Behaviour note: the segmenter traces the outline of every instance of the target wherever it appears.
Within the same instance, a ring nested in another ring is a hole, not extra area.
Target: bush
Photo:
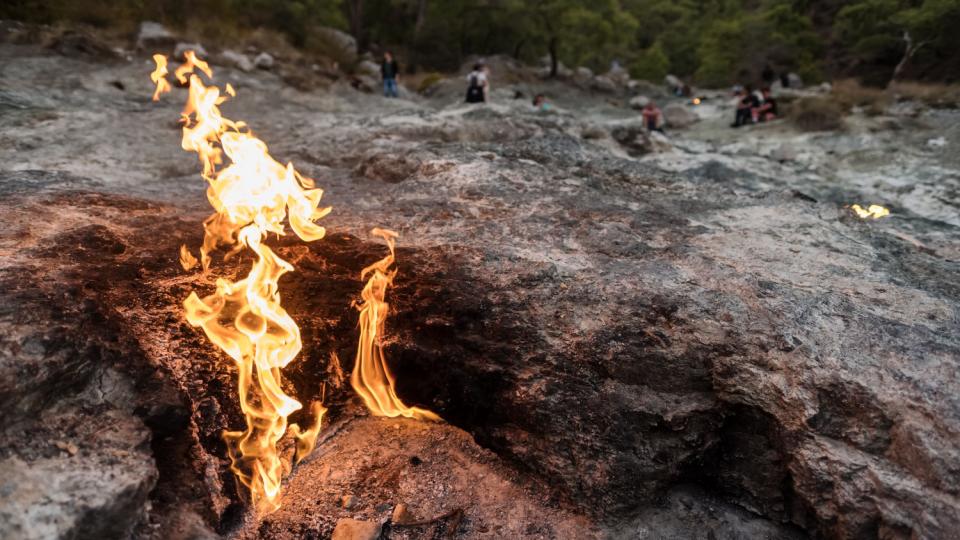
[[[790,105],[788,115],[791,121],[803,131],[836,131],[844,128],[843,116],[846,112],[843,105],[831,98],[815,97],[811,97],[798,100]]]
[[[855,107],[862,107],[867,114],[874,115],[884,114],[890,102],[890,96],[884,89],[863,86],[853,79],[844,79],[833,83],[831,91],[831,98],[846,110]]]
[[[668,73],[670,63],[668,58],[664,51],[659,41],[652,46],[641,53],[638,58],[629,65],[629,70],[630,74],[633,78],[652,81],[661,81]]]
[[[423,76],[418,85],[416,91],[421,94],[425,94],[432,87],[442,80],[443,80],[443,76],[441,74],[434,72],[427,74]]]
[[[922,102],[932,107],[953,108],[960,108],[960,85],[953,85],[910,82],[894,82],[887,90],[898,99],[913,100]]]

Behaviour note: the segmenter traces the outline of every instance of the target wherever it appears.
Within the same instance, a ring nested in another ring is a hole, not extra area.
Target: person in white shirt
[[[486,66],[479,62],[474,65],[473,69],[467,77],[468,85],[466,96],[466,103],[482,103],[487,101],[488,90],[489,86],[489,79]]]

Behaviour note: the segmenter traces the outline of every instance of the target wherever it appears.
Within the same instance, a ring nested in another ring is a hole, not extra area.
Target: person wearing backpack
[[[481,103],[486,102],[487,94],[487,89],[489,85],[486,67],[483,63],[476,63],[467,78],[468,84],[466,95],[466,103]]]

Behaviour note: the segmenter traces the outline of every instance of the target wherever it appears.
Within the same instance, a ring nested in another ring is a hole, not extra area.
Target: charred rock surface
[[[21,164],[54,172],[0,172],[2,220],[0,403],[13,412],[2,436],[2,467],[32,471],[47,454],[56,466],[82,459],[90,470],[123,470],[122,481],[105,474],[89,479],[102,501],[85,506],[70,498],[70,520],[49,535],[114,534],[103,522],[143,538],[215,536],[327,537],[341,516],[389,523],[390,505],[403,502],[425,518],[465,504],[462,535],[566,538],[570,530],[605,537],[717,537],[948,538],[960,525],[960,436],[957,227],[901,207],[888,220],[862,221],[841,207],[849,193],[799,174],[786,182],[783,164],[742,167],[685,150],[668,156],[686,167],[629,158],[617,124],[587,125],[572,115],[538,116],[496,103],[484,111],[437,103],[393,103],[351,94],[300,95],[270,76],[224,72],[241,92],[230,115],[250,121],[280,159],[289,159],[327,190],[329,237],[308,245],[285,238],[270,241],[298,270],[280,280],[285,307],[302,328],[305,351],[286,372],[290,393],[306,403],[325,393],[332,424],[317,453],[292,471],[283,511],[252,524],[227,466],[221,431],[242,424],[229,362],[181,318],[180,303],[191,290],[211,291],[215,275],[241,276],[250,260],[215,261],[213,276],[182,272],[176,261],[179,244],[198,245],[205,213],[201,182],[178,149],[175,104],[148,105],[142,66],[96,66],[43,56],[5,64],[14,128],[0,128],[0,138],[19,141]],[[385,253],[365,236],[373,225],[399,230],[399,276],[390,294],[387,352],[404,400],[434,409],[454,427],[365,420],[345,382],[355,351],[359,270]],[[106,119],[119,133],[138,134],[111,146],[67,138]],[[41,86],[59,69],[90,74],[82,89]],[[68,420],[94,444],[26,435],[49,432]],[[15,481],[0,493],[23,508],[35,508]],[[495,480],[509,496],[469,504]],[[0,528],[16,533],[20,518],[0,512]],[[123,436],[103,436],[97,427],[109,417]],[[409,462],[430,450],[438,456],[427,469]],[[355,495],[359,505],[343,508],[342,495]],[[125,80],[126,94],[107,83]]]

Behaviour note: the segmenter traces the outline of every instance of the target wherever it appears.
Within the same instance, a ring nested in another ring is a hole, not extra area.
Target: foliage
[[[790,104],[788,115],[791,121],[801,129],[807,131],[832,131],[844,129],[843,117],[846,112],[843,106],[832,99],[821,97],[807,97]]]
[[[150,19],[211,39],[248,35],[256,27],[281,33],[294,45],[311,49],[319,26],[330,26],[353,33],[360,49],[377,53],[389,47],[397,53],[405,69],[454,70],[472,56],[506,54],[529,63],[545,63],[555,68],[585,66],[602,73],[617,59],[636,76],[657,80],[668,72],[700,84],[759,83],[762,72],[796,71],[805,81],[817,81],[825,70],[873,75],[876,83],[888,81],[899,64],[912,76],[952,80],[960,75],[960,31],[960,0],[385,0],[61,0],[4,0],[0,5],[0,17],[47,23],[62,20],[131,29],[141,20]],[[909,33],[913,47],[908,51],[904,33]]]

